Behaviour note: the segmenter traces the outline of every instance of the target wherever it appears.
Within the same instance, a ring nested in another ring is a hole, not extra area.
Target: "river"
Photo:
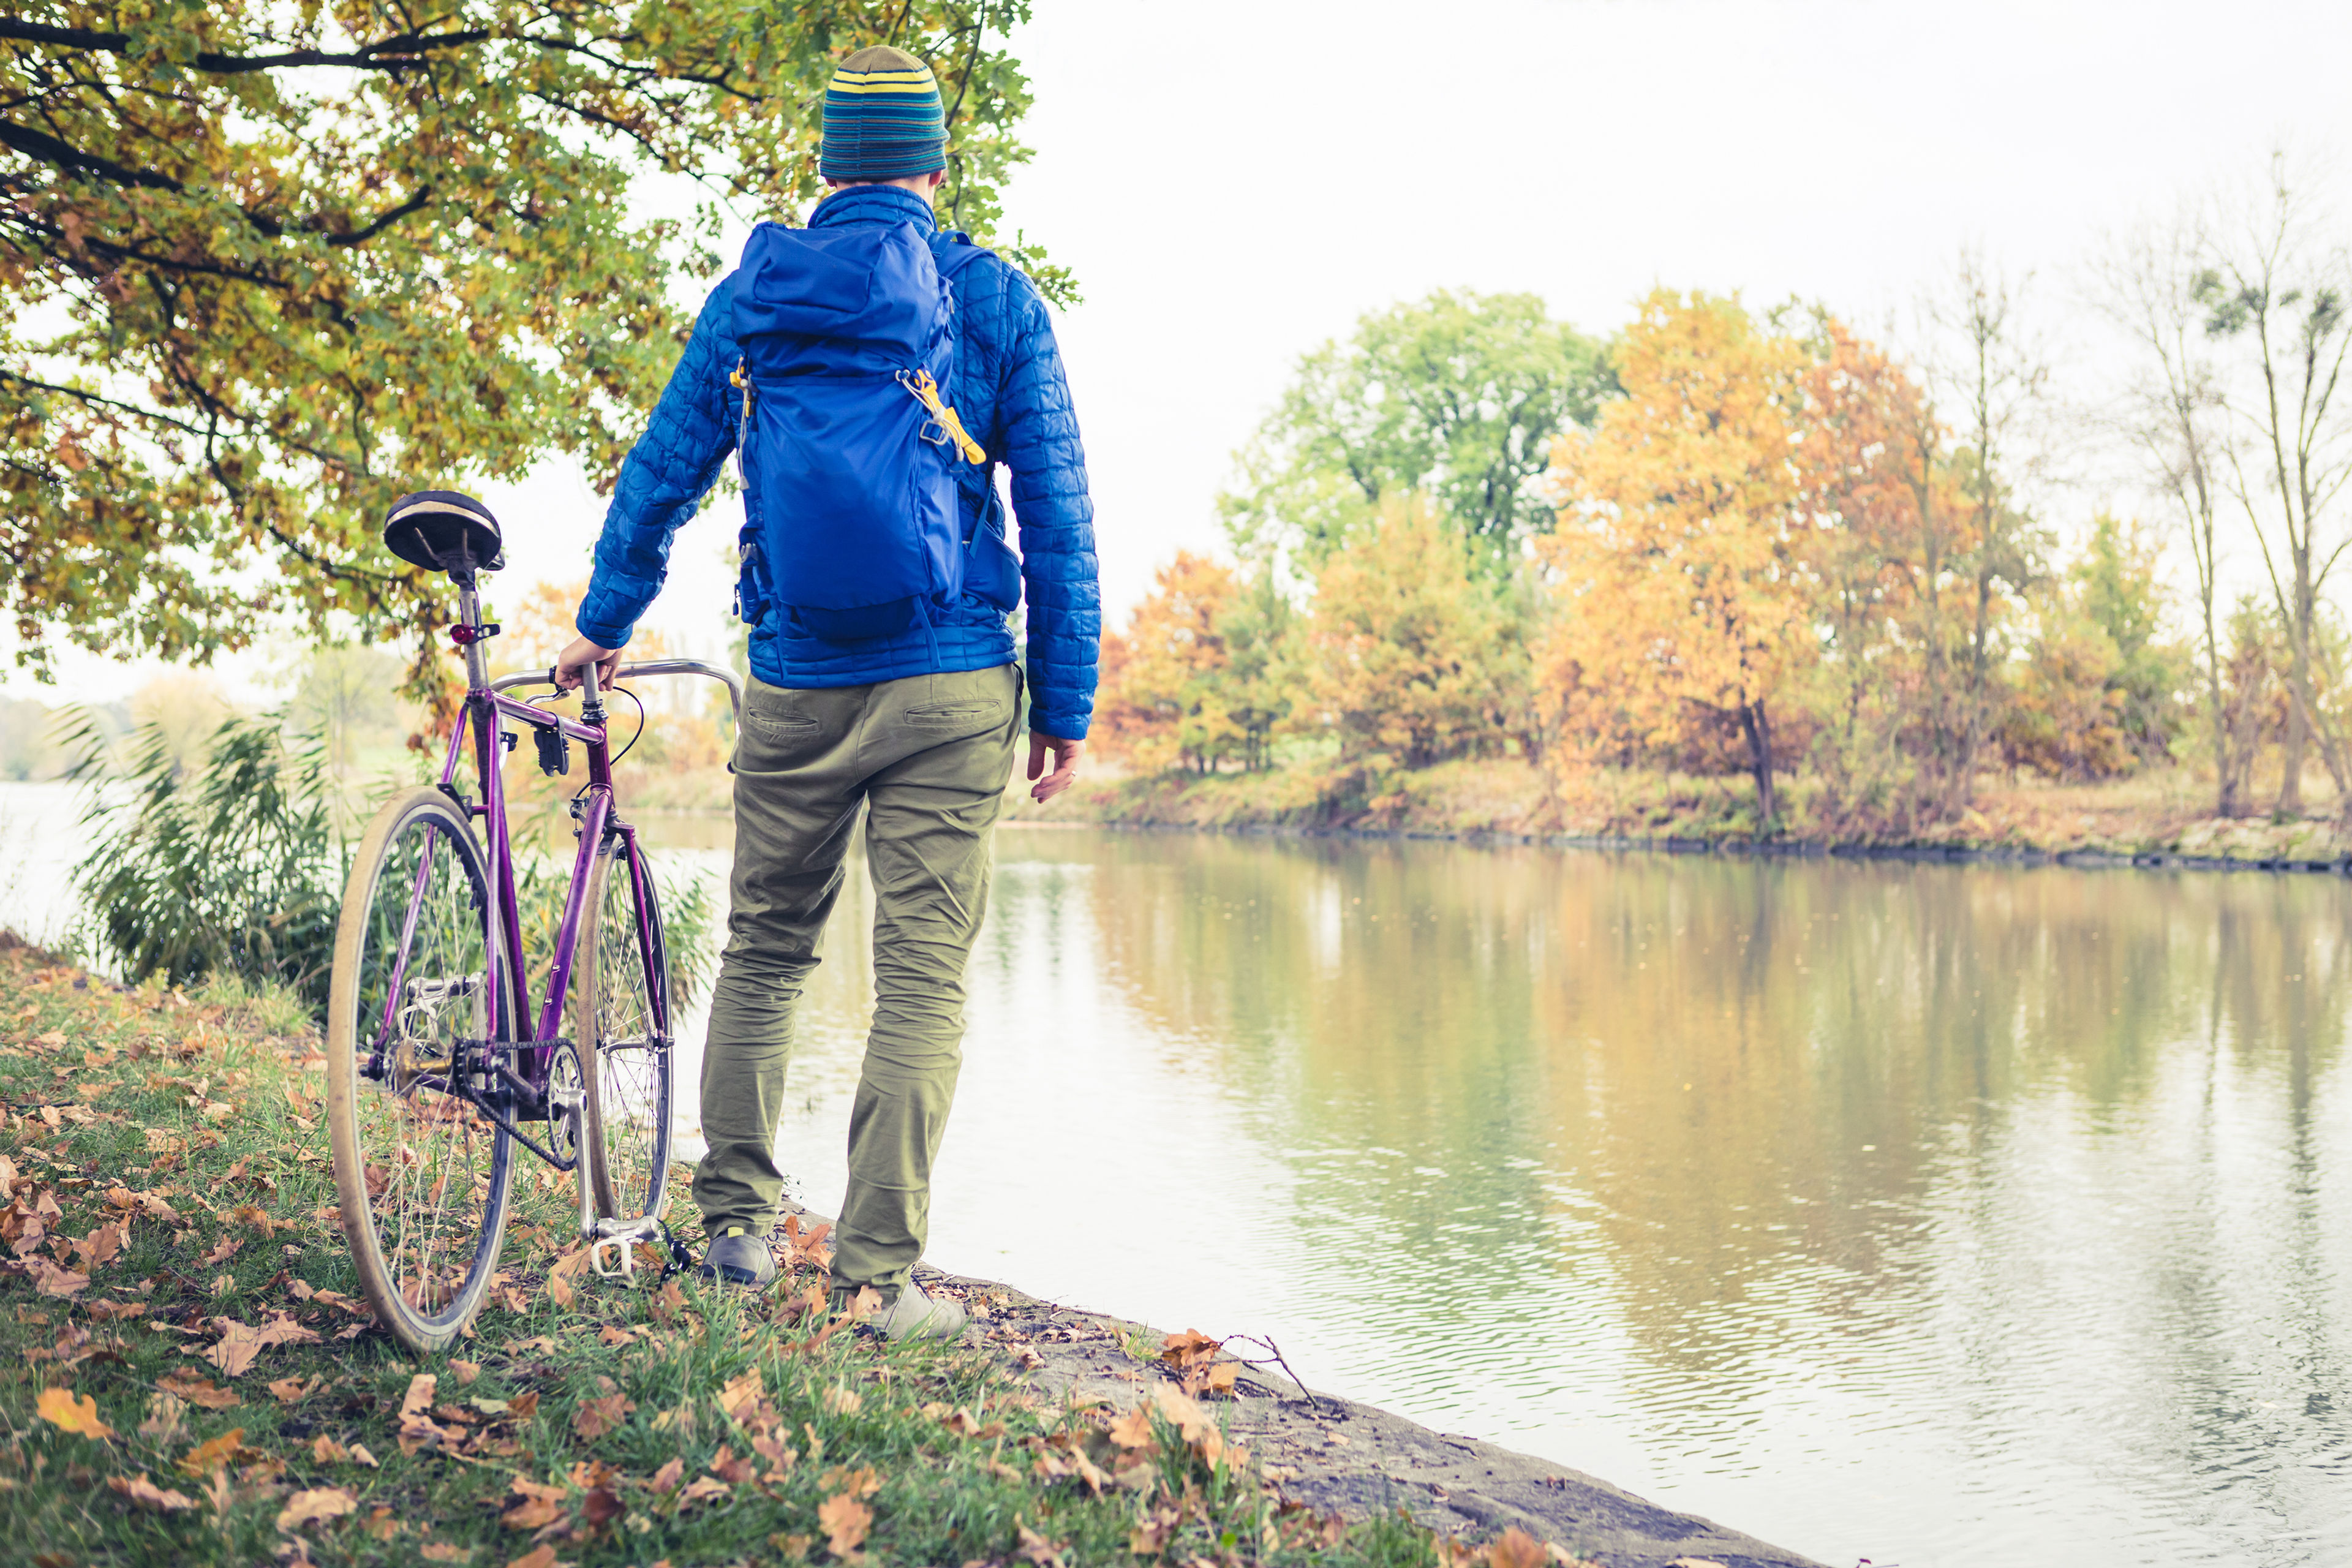
[[[999,836],[992,917],[974,958],[964,1081],[937,1174],[933,1261],[1166,1327],[1270,1335],[1308,1382],[1545,1456],[1822,1559],[1926,1568],[2352,1563],[2351,1138],[2342,1046],[2352,972],[2352,884],[2326,878],[1747,860],[1009,827]],[[862,880],[854,882],[807,1000],[782,1146],[805,1202],[833,1207],[870,984]],[[63,907],[37,866],[62,864],[26,786],[0,787],[0,847],[49,857],[0,885],[0,915],[27,924]],[[654,823],[677,866],[723,867],[724,825]]]

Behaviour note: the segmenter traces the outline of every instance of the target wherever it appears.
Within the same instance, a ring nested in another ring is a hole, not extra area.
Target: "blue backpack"
[[[959,458],[987,475],[986,457],[942,399],[957,348],[952,289],[918,226],[904,222],[799,230],[762,222],[747,241],[737,282],[732,322],[743,356],[731,379],[743,395],[738,456],[747,496],[738,612],[756,626],[771,600],[781,606],[789,629],[833,641],[889,637],[930,621],[929,604],[953,604],[970,586],[993,603],[1003,595],[1007,548],[992,534],[983,556],[962,536],[956,494]],[[957,247],[950,271],[982,254],[978,247]],[[1012,566],[1010,612],[1019,603],[1018,563]]]

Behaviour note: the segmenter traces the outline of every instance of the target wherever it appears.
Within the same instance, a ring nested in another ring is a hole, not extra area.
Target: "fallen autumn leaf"
[[[324,1521],[353,1511],[358,1504],[352,1492],[340,1488],[319,1488],[295,1491],[277,1516],[276,1526],[281,1531],[291,1531],[306,1524]]]
[[[69,1388],[51,1387],[41,1391],[37,1399],[37,1411],[40,1417],[65,1431],[96,1440],[110,1439],[115,1434],[99,1416],[94,1399],[76,1395]]]
[[[143,1474],[131,1478],[117,1476],[107,1479],[109,1487],[135,1504],[157,1511],[173,1511],[192,1509],[196,1506],[195,1500],[178,1491],[160,1489]]]
[[[873,1511],[852,1496],[845,1493],[827,1500],[818,1510],[818,1522],[826,1531],[828,1547],[835,1556],[846,1558],[854,1554],[865,1540],[873,1521]]]

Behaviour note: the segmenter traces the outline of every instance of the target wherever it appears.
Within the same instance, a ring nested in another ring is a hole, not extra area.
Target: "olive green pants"
[[[735,1226],[763,1236],[778,1218],[782,1183],[774,1147],[796,1003],[818,961],[818,942],[844,883],[844,867],[861,805],[866,808],[866,849],[877,904],[873,935],[876,1010],[848,1128],[848,1184],[835,1234],[835,1284],[894,1289],[906,1281],[927,1240],[931,1167],[949,1113],[961,1064],[965,966],[983,917],[989,882],[990,840],[1011,771],[1020,709],[1020,676],[1013,665],[832,689],[784,689],[751,681],[734,758],[735,851],[728,940],[715,987],[699,1092],[707,1149],[693,1190],[709,1237]]]

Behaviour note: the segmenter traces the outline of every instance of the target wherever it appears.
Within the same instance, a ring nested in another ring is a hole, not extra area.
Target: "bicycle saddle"
[[[398,558],[425,569],[461,576],[504,568],[502,537],[497,520],[484,503],[457,491],[422,490],[400,497],[390,509],[383,529],[384,543]]]

